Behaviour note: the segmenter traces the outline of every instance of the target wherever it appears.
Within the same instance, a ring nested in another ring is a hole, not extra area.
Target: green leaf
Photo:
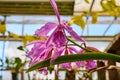
[[[120,56],[113,54],[108,53],[96,52],[86,52],[83,54],[78,54],[68,55],[60,56],[54,61],[53,65],[58,64],[69,62],[81,61],[86,60],[110,60],[118,62],[120,62]],[[27,71],[28,72],[35,70],[39,68],[50,66],[50,59],[48,59],[43,61],[42,61],[30,67]]]
[[[19,39],[19,35],[13,33],[12,35],[14,39]]]
[[[88,4],[89,4],[89,0],[83,0]]]
[[[22,64],[22,62],[20,58],[18,56],[16,59],[15,57],[15,62],[16,66],[15,69],[16,73],[18,73],[20,68]]]
[[[95,24],[97,22],[98,14],[99,13],[95,12],[91,14],[92,18],[92,24]]]
[[[27,42],[28,41],[24,38],[26,37],[23,37],[22,40],[23,45],[25,46]]]
[[[4,24],[0,24],[0,33],[5,34],[6,29],[6,25]]]
[[[83,15],[76,15],[74,16],[73,16],[71,20],[68,22],[68,25],[75,24],[79,26],[80,26],[83,30],[85,26],[85,22],[82,16]]]
[[[33,36],[26,35],[25,38],[26,40],[30,42],[34,40],[35,40]]]
[[[23,51],[24,51],[24,47],[23,46],[19,46],[19,47],[16,48]]]
[[[54,69],[54,66],[47,66],[47,69],[51,74]]]
[[[8,65],[9,63],[9,59],[7,57],[5,61]]]
[[[113,0],[101,0],[101,5],[104,11],[106,11],[111,15],[115,15],[117,13],[115,13],[117,6],[116,8],[115,1]]]

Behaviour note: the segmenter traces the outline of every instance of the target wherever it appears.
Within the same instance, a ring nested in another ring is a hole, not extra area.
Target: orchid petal
[[[25,45],[28,46],[34,44],[40,43],[38,44],[43,44],[43,42],[39,40],[34,40],[36,41],[33,41]]]
[[[47,35],[51,30],[57,26],[57,24],[50,22],[47,23],[39,29],[36,30],[34,35],[37,36],[43,36],[43,37],[47,36]]]
[[[62,31],[56,31],[54,35],[53,41],[57,47],[61,47],[61,46],[65,45],[66,41],[66,37]]]
[[[59,14],[57,6],[54,0],[50,0],[50,2],[53,8],[58,20],[58,21],[60,25],[60,14]]]
[[[59,70],[59,64],[58,64],[55,71],[55,75],[58,75],[59,73],[58,74]]]
[[[35,57],[32,59],[31,60],[29,63],[29,66],[31,66],[37,63],[38,61],[37,62],[36,57]]]
[[[78,51],[78,54],[84,53],[86,51],[82,49]]]
[[[85,42],[76,32],[72,30],[72,28],[65,23],[64,24],[63,26],[64,28],[75,40],[85,43]]]
[[[72,70],[71,62],[66,63],[61,64],[62,66],[62,68],[67,68],[68,70]]]
[[[95,61],[93,60],[87,60],[85,66],[87,70],[90,69],[95,68],[97,66]]]
[[[55,59],[59,56],[58,49],[56,48],[55,47],[54,52],[51,57],[50,64],[51,65],[54,63]]]
[[[50,58],[52,54],[52,50],[53,49],[50,48],[46,49],[44,56],[44,59]]]
[[[94,52],[99,52],[99,50],[97,48],[93,47],[88,47],[86,48]]]
[[[78,52],[76,48],[72,47],[68,47],[70,51],[74,51],[76,54]]]
[[[45,76],[46,75],[48,74],[48,73],[47,69],[44,67],[39,69],[38,68],[38,72],[43,72]]]
[[[49,37],[46,42],[46,47],[47,47],[52,44],[53,40],[53,37],[54,31]]]
[[[66,41],[66,37],[62,31],[61,26],[57,26],[57,27],[47,40],[46,42],[46,46],[48,46],[53,43],[57,46],[55,47],[60,47],[64,45],[65,45]]]
[[[76,63],[76,67],[78,68],[82,67],[82,61],[76,61],[78,62],[74,62]]]

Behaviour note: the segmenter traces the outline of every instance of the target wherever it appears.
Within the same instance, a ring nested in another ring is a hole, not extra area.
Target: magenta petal
[[[56,68],[55,73],[56,75],[60,74],[58,73],[59,71],[59,63]]]
[[[48,72],[47,70],[44,66],[43,68],[38,69],[38,73],[39,71],[40,73],[43,72],[45,76],[46,74],[47,76]]]
[[[58,11],[57,4],[56,6],[55,0],[50,0],[50,2],[53,8],[58,20],[58,21],[60,25],[60,15]]]
[[[50,36],[47,40],[46,42],[46,46],[50,46],[48,45],[55,43],[53,44],[57,46],[55,47],[60,47],[64,45],[65,45],[66,41],[66,37],[62,31],[61,26],[57,26],[57,28],[55,30]]]
[[[39,29],[36,30],[34,35],[37,36],[44,36],[42,37],[46,36],[47,36],[47,35],[51,30],[57,26],[57,24],[50,22],[47,23]]]
[[[53,39],[54,35],[53,37],[54,31],[49,37],[46,42],[46,47],[47,47],[52,44],[53,44],[52,41],[53,43]]]
[[[65,23],[64,24],[63,26],[64,28],[75,40],[85,43],[85,42],[76,32],[72,30],[72,28]]]
[[[33,41],[25,45],[28,46],[34,44],[40,43],[38,44],[43,44],[43,42],[39,40],[34,40],[36,41]]]
[[[78,51],[78,54],[84,53],[86,51],[82,49]]]
[[[32,42],[29,44],[28,45],[34,44],[33,48],[28,52],[26,56],[30,58],[31,58],[41,55],[40,52],[43,53],[41,52],[45,49],[44,46],[44,42],[39,41],[36,41]]]
[[[61,55],[64,50],[64,48],[63,47],[59,48],[54,47],[56,48],[54,48],[54,53],[52,54],[50,64],[52,65],[57,57],[60,56],[61,56]]]
[[[68,47],[71,54],[72,52],[72,54],[75,53],[76,54],[78,52],[76,48],[72,47]]]
[[[34,57],[34,59],[33,57],[29,63],[29,66],[31,66],[37,63],[38,61],[37,62],[36,57]]]
[[[59,56],[58,49],[56,48],[55,47],[54,52],[51,57],[50,64],[51,65],[54,63],[55,59]]]
[[[65,45],[66,41],[66,37],[62,31],[56,31],[54,35],[53,41],[57,47],[61,47],[61,46]]]
[[[96,66],[96,62],[93,60],[87,60],[85,66],[87,70],[90,69],[97,67]]]
[[[78,68],[82,67],[82,62],[80,61],[76,62],[75,61],[76,64],[77,69]]]
[[[62,66],[62,68],[66,68],[70,70],[72,70],[72,67],[70,62],[61,64]]]
[[[48,47],[50,48],[46,48],[44,55],[44,59],[51,58],[52,52],[52,48]]]
[[[92,51],[96,52],[100,52],[99,51],[98,49],[94,47],[90,47],[88,46],[87,48]]]
[[[60,47],[62,48],[58,49],[58,53],[60,57],[61,56],[65,48],[64,47]]]

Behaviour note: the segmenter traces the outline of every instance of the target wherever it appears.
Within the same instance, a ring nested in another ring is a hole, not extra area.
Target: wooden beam
[[[49,0],[0,0],[0,2],[49,2]],[[56,0],[54,1],[61,2],[74,2],[74,0]]]
[[[19,2],[11,2],[7,1],[9,2],[5,1],[1,1],[0,4],[0,14],[3,15],[55,15],[55,14],[51,5],[49,2],[21,2],[23,1]],[[58,7],[58,9],[61,15],[73,15],[74,2],[73,1],[69,2],[71,1],[67,2],[69,1],[57,1],[56,3]]]
[[[106,42],[104,41],[109,42],[111,42],[112,41],[114,37],[112,36],[80,36],[87,41],[90,41],[88,42],[92,41],[96,42],[95,41],[97,42],[102,41]],[[15,40],[11,35],[8,40],[11,41],[21,41],[21,39],[19,39]],[[8,36],[0,36],[0,41],[6,40],[4,38]],[[22,36],[19,37],[22,38]]]
[[[120,34],[119,34],[117,35],[116,35],[114,39],[106,50],[106,52],[115,54],[120,55],[119,51],[120,53]],[[109,80],[120,80],[118,76],[119,76],[118,71],[119,70],[115,69],[113,70],[108,70],[109,76]],[[108,65],[116,65],[116,62],[112,61],[108,61]],[[118,53],[117,54],[117,52],[118,52]]]
[[[101,69],[97,71],[98,75],[98,80],[106,80],[106,70],[105,69]],[[105,66],[105,63],[103,62],[97,61],[97,67],[101,67]]]

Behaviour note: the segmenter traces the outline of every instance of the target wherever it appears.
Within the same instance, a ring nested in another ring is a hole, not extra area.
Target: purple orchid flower
[[[70,55],[75,54],[79,51],[75,48],[70,46],[65,46],[62,50],[63,54],[66,55]],[[66,62],[68,63],[64,63],[60,64],[60,66],[61,68],[65,68],[69,70],[73,70],[72,69],[72,62]],[[76,61],[78,62],[74,62],[73,64],[75,64],[77,68],[80,68],[82,66],[82,62],[80,61]]]
[[[59,13],[57,7],[57,6],[54,0],[50,0],[50,2],[52,6],[57,17],[58,21],[59,24],[49,22],[42,27],[43,28],[38,29],[35,33],[36,36],[44,36],[42,37],[46,36],[47,36],[47,35],[51,30],[55,29],[48,39],[46,43],[46,46],[50,45],[52,43],[56,45],[56,47],[60,47],[66,44],[66,37],[64,31],[65,29],[75,40],[85,43],[85,42],[75,31],[74,32],[70,26],[68,26],[66,21],[63,21],[61,22]]]
[[[59,48],[65,45],[67,40],[65,35],[64,30],[66,30],[74,39],[83,43],[85,43],[85,42],[75,31],[74,32],[70,26],[68,26],[66,21],[63,21],[61,22],[59,13],[57,7],[57,6],[54,0],[50,0],[50,2],[53,8],[58,20],[58,24],[49,22],[42,27],[43,28],[38,29],[35,33],[36,36],[43,36],[43,37],[47,36],[47,35],[50,31],[54,29],[53,33],[50,35],[46,42],[46,47],[52,44],[52,46],[53,44],[55,48],[56,47],[55,51],[56,50],[57,52],[57,48]],[[51,58],[52,58],[51,65],[54,61],[54,59],[56,59],[59,54],[55,53]]]
[[[78,61],[82,63],[82,66],[85,66],[86,70],[91,69],[97,67],[96,61],[94,60],[88,60],[84,61]],[[99,52],[99,50],[93,47],[85,47],[88,49],[95,52]],[[86,51],[82,49],[81,50],[77,52],[80,54],[82,53],[82,54]],[[78,64],[79,64],[79,63],[78,62]],[[81,64],[80,63],[80,65],[81,65]]]
[[[33,44],[33,48],[28,53],[26,56],[32,59],[31,60],[29,64],[29,66],[31,66],[37,63],[37,62],[44,60],[47,57],[47,58],[50,58],[50,57],[48,57],[49,54],[48,53],[50,53],[51,48],[49,47],[47,48],[44,46],[45,45],[44,42],[41,41],[35,41],[30,43],[30,44],[27,44],[27,45],[32,45]],[[48,53],[46,53],[47,51]],[[47,56],[46,54],[48,54]],[[45,53],[46,53],[46,54]]]
[[[38,72],[43,73],[45,75],[49,74],[48,73],[47,69],[45,68],[47,67],[43,67],[43,68],[38,69]]]
[[[41,61],[46,59],[51,58],[50,65],[53,64],[55,59],[56,59],[59,55],[60,57],[65,50],[65,54],[64,55],[72,54],[77,52],[77,50],[76,49],[72,47],[67,47],[66,49],[65,45],[67,44],[67,39],[65,33],[66,30],[74,39],[83,43],[85,43],[85,41],[74,31],[73,30],[70,26],[67,25],[67,21],[63,21],[61,22],[59,13],[57,7],[57,6],[54,0],[50,0],[50,2],[53,8],[58,20],[58,24],[50,22],[49,22],[40,28],[41,29],[36,30],[35,34],[33,35],[38,36],[45,38],[45,41],[40,41],[40,40],[32,42],[29,44],[27,45],[32,45],[33,43],[33,48],[28,53],[26,56],[30,58],[31,58],[31,60],[29,64],[29,66],[31,66]],[[71,63],[64,63],[63,62],[62,67],[65,68],[71,69],[72,67],[71,68]],[[42,68],[42,69],[37,70],[40,71],[44,71],[46,75],[47,71],[46,73],[46,68]],[[79,68],[81,66],[81,62],[77,62],[76,64]],[[48,33],[51,31],[52,29],[53,31],[49,37],[47,38]],[[68,54],[67,52],[68,50]]]

